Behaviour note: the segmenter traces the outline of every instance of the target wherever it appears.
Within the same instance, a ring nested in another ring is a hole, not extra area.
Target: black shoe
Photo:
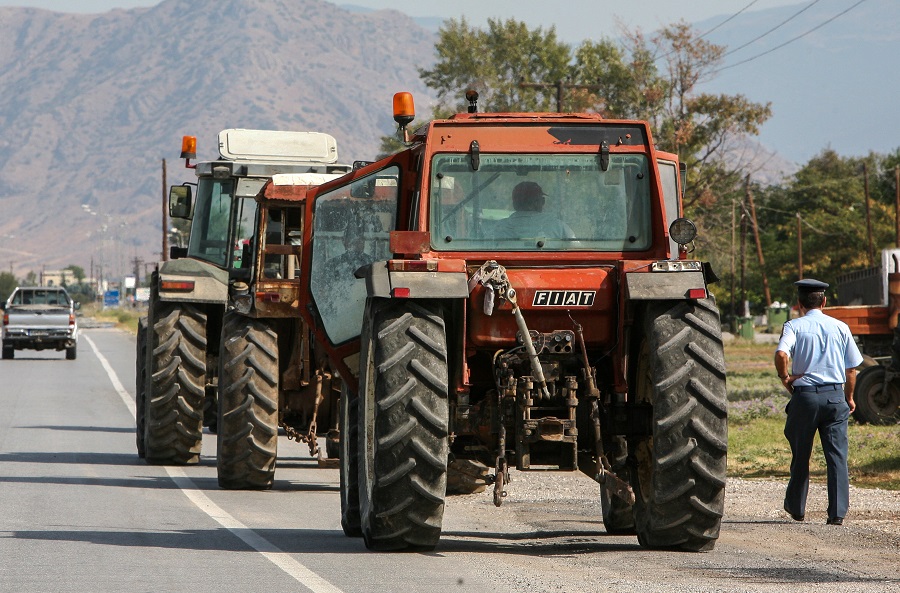
[[[841,517],[835,517],[833,518],[828,518],[826,524],[830,525],[834,525],[841,526],[843,523],[843,518]]]
[[[785,504],[784,510],[790,515],[793,520],[800,522],[804,521],[805,517],[806,516],[802,514],[798,515],[791,512],[788,509]]]

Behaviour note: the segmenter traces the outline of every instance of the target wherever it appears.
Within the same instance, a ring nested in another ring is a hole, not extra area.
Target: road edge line
[[[220,525],[305,587],[316,593],[342,593],[344,592],[242,523],[216,504],[203,493],[192,479],[179,467],[163,466],[170,477],[189,500],[198,508]],[[101,364],[116,391],[127,407],[132,417],[136,417],[135,403],[131,395],[124,387],[108,361],[99,350],[94,342],[87,335],[81,335],[91,347]]]

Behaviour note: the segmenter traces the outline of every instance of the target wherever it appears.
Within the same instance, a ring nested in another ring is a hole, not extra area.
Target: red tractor
[[[724,509],[727,439],[725,368],[718,309],[706,286],[716,278],[707,264],[686,257],[697,229],[680,214],[683,175],[676,155],[656,150],[647,122],[604,119],[595,114],[477,113],[477,93],[469,92],[469,112],[431,122],[410,134],[406,127],[414,117],[411,95],[398,92],[393,103],[407,148],[308,193],[302,276],[310,288],[301,312],[343,379],[340,452],[342,523],[346,535],[363,537],[367,547],[374,550],[432,549],[440,540],[449,464],[456,460],[476,460],[494,469],[488,477],[498,507],[509,492],[509,468],[580,470],[599,481],[606,531],[636,534],[642,546],[700,551],[714,548]],[[337,273],[335,258],[342,256],[351,272]]]

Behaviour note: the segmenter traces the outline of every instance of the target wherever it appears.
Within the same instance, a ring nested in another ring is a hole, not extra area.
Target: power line
[[[750,3],[740,10],[723,21],[700,35],[699,38],[703,38],[727,23],[741,14],[754,5],[758,0],[752,0]]]
[[[741,14],[754,5],[759,0],[753,0],[741,9],[710,29],[698,36],[698,40],[705,37]],[[664,54],[653,59],[657,60],[663,59],[676,52],[677,50],[673,48]]]
[[[785,42],[766,51],[746,59],[718,69],[710,74],[716,74],[720,72],[749,62],[773,52],[812,33],[840,17],[861,4],[867,0],[859,0],[848,8],[807,31]]]
[[[813,0],[812,2],[777,25],[740,46],[739,46],[728,51],[721,57],[725,57],[744,48],[758,40],[770,34],[789,22],[819,2],[821,0]]]

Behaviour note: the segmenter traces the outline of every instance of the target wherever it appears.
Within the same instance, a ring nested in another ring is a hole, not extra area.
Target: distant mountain
[[[178,159],[182,134],[197,135],[200,159],[216,157],[216,132],[229,127],[326,131],[337,138],[341,161],[374,158],[381,136],[392,131],[391,97],[399,89],[414,92],[420,112],[428,111],[432,93],[420,81],[417,70],[433,61],[434,36],[397,11],[353,13],[319,0],[166,0],[154,8],[112,11],[101,15],[64,14],[34,9],[0,8],[4,34],[0,38],[0,269],[13,268],[18,275],[68,265],[106,267],[106,275],[127,273],[133,259],[158,260],[161,241],[161,159],[167,158],[169,184],[194,178]]]

